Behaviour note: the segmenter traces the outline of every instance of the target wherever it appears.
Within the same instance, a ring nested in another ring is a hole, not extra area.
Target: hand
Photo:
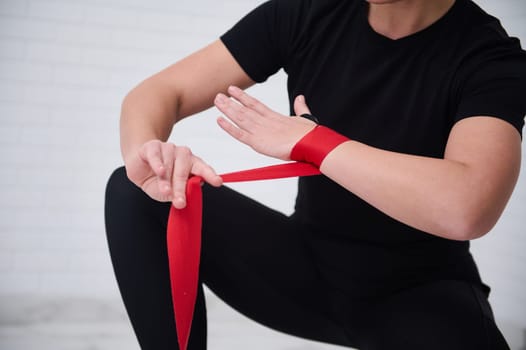
[[[231,98],[221,94],[216,95],[215,105],[231,122],[222,117],[217,118],[220,127],[237,140],[249,146],[259,153],[284,160],[290,160],[290,153],[295,144],[305,135],[316,126],[314,122],[305,118],[285,116],[275,112],[237,87],[230,86],[228,90]],[[298,96],[293,104],[296,115],[310,113],[303,96]]]
[[[197,175],[202,177],[204,181],[214,186],[221,186],[222,180],[209,165],[193,154],[189,148],[182,146],[177,146],[171,143],[166,143],[159,140],[151,140],[142,145],[136,152],[126,159],[126,169],[129,179],[138,186],[153,199],[163,202],[171,201],[175,207],[180,209],[186,207],[186,185],[188,178],[192,175]]]

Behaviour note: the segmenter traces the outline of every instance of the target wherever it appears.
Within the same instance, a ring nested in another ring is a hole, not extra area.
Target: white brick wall
[[[127,91],[140,80],[213,40],[261,0],[169,0],[0,0],[0,194],[0,294],[66,295],[116,297],[117,292],[106,247],[103,220],[103,191],[109,173],[121,163],[118,145],[118,119],[121,100]],[[474,251],[484,277],[493,287],[492,301],[499,318],[526,329],[526,239],[522,231],[526,206],[526,179],[523,175],[509,207],[493,234],[473,243]],[[229,171],[273,162],[232,141],[215,126],[216,111],[207,111],[199,121],[199,127],[192,119],[181,123],[174,131],[179,143],[186,143],[220,171]],[[285,212],[291,212],[295,180],[281,180],[273,183],[239,184],[237,188]],[[523,0],[479,0],[480,4],[501,18],[506,28],[526,44],[526,6]],[[288,111],[283,75],[278,75],[266,84],[254,88],[254,93],[273,107],[284,112]],[[283,198],[270,198],[267,193],[276,193],[276,185]]]

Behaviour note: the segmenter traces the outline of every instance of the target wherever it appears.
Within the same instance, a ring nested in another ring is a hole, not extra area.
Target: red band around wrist
[[[350,140],[346,137],[329,128],[319,125],[318,125],[308,133],[301,139],[299,140],[293,148],[290,155],[291,160],[310,163],[319,168],[322,162],[327,155],[329,153],[340,144]]]

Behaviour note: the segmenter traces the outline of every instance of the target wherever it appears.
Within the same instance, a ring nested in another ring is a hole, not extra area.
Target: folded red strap
[[[321,125],[317,125],[316,127],[306,134],[303,138],[298,141],[291,151],[290,158],[296,161],[305,162],[313,164],[319,168],[322,162],[329,153],[340,144],[350,140],[347,137],[331,129]]]
[[[177,209],[172,206],[170,212],[167,229],[167,244],[173,304],[179,346],[180,350],[186,350],[189,338],[193,315],[197,292],[198,282],[201,239],[202,211],[202,196],[201,187],[202,179],[196,176],[189,179],[186,190],[187,206],[183,209]],[[262,180],[290,177],[316,175],[320,174],[319,169],[309,163],[288,163],[237,172],[221,175],[224,182],[232,182]]]

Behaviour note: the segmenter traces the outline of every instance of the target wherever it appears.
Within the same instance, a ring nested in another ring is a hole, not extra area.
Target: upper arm
[[[149,83],[157,89],[159,93],[176,102],[175,109],[175,122],[185,117],[202,111],[212,106],[215,95],[219,92],[225,92],[229,85],[236,85],[245,89],[255,83],[242,68],[220,40],[216,40],[209,45],[184,58],[149,78],[145,83]]]
[[[468,192],[472,193],[469,203],[478,216],[481,226],[488,230],[494,225],[500,216],[510,197],[517,180],[520,168],[521,158],[521,138],[516,128],[506,121],[494,117],[479,116],[463,119],[456,123],[451,131],[446,148],[445,159],[463,164],[469,172],[470,178]]]

